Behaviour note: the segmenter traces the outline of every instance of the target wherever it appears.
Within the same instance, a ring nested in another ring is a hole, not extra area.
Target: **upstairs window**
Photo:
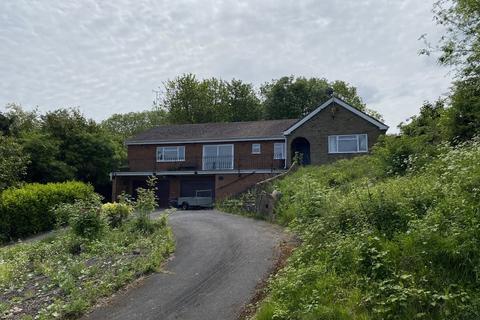
[[[234,149],[233,145],[230,144],[226,145],[203,145],[203,170],[230,170],[234,168]]]
[[[168,147],[157,147],[157,162],[168,162],[185,161],[185,147],[183,146],[170,146]]]
[[[285,143],[275,143],[274,146],[274,159],[285,159]]]
[[[261,154],[261,144],[252,144],[252,154]]]
[[[368,152],[367,134],[356,134],[352,135],[332,135],[328,137],[328,153],[359,153]]]

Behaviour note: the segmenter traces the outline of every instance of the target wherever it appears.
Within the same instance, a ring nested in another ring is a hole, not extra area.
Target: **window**
[[[356,134],[354,135],[333,135],[328,137],[328,149],[329,153],[357,153],[368,152],[367,134]]]
[[[261,144],[252,144],[252,154],[261,154]]]
[[[157,162],[168,162],[185,161],[185,147],[183,146],[172,146],[170,147],[157,147]]]
[[[274,146],[274,159],[285,159],[285,144],[283,143],[275,143]]]
[[[229,144],[230,145],[203,145],[203,170],[218,170],[233,169],[233,162],[234,158],[233,149],[233,145]]]

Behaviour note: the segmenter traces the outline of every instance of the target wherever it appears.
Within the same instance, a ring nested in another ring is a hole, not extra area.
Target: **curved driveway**
[[[277,258],[279,250],[278,246],[284,235],[280,228],[264,222],[233,215],[220,213],[214,210],[203,210],[199,211],[180,211],[170,215],[169,220],[174,232],[177,244],[175,256],[164,268],[165,272],[153,274],[142,281],[140,285],[116,296],[108,304],[93,311],[85,319],[183,319],[209,320],[220,319],[225,320],[237,318],[242,308],[253,296],[257,283],[265,277]]]

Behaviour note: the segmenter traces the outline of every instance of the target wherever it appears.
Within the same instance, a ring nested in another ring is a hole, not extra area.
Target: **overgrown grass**
[[[328,166],[302,168],[297,172],[276,183],[274,187],[282,192],[283,196],[276,211],[280,223],[293,229],[303,238],[303,243],[292,255],[286,268],[271,280],[268,298],[262,303],[256,316],[257,320],[278,319],[480,319],[480,144],[478,141],[454,148],[446,148],[441,155],[418,169],[401,176],[388,177],[374,156],[344,160]]]
[[[8,319],[46,319],[78,317],[87,310],[101,297],[109,295],[141,275],[158,270],[164,260],[174,249],[173,235],[166,223],[166,216],[151,223],[151,232],[145,232],[136,227],[136,219],[132,219],[116,229],[108,229],[100,238],[90,241],[78,238],[71,231],[64,231],[57,236],[40,242],[22,244],[0,248],[0,317]]]

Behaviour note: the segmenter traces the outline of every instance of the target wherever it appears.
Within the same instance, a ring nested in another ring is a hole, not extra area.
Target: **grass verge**
[[[143,232],[136,227],[134,219],[115,229],[110,229],[99,239],[90,241],[80,240],[70,232],[64,231],[54,237],[35,242],[0,248],[0,314],[2,319],[43,319],[76,318],[88,311],[100,298],[108,296],[140,276],[158,270],[162,263],[174,250],[173,234],[165,222],[165,217],[153,222],[152,232]]]

